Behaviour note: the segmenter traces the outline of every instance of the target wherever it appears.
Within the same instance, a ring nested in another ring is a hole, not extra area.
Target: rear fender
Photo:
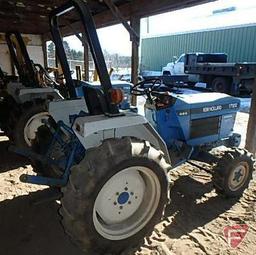
[[[76,98],[78,99],[68,100],[63,100],[53,101],[49,102],[49,104],[48,109],[50,114],[57,124],[58,121],[63,121],[67,126],[71,127],[73,120],[72,116],[78,115],[81,111],[83,111],[88,114],[88,110],[84,98]]]
[[[50,99],[51,100],[63,99],[63,98],[59,92],[55,89],[50,87],[40,88],[27,88],[23,86],[19,83],[9,83],[7,86],[7,90],[8,94],[12,96],[17,103],[20,104],[38,99],[46,100]]]
[[[148,122],[143,116],[133,113],[129,113],[124,116],[116,117],[111,118],[103,115],[92,116],[82,117],[77,118],[73,126],[73,129],[84,148],[87,149],[99,146],[103,140],[112,138],[133,137],[138,139],[147,141],[151,144],[157,149],[163,152],[168,163],[171,163],[170,160],[167,147],[165,143],[156,131]]]

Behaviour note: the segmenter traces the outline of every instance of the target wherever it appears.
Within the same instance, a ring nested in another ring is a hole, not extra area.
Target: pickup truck
[[[185,54],[182,54],[179,58],[175,57],[173,57],[174,59],[174,61],[169,63],[164,67],[162,69],[162,75],[186,75],[184,71]],[[199,81],[199,75],[189,74],[188,75],[188,82],[191,84],[193,84]]]
[[[189,53],[184,56],[184,72],[187,74],[199,75],[199,81],[207,84],[207,88],[211,89],[218,92],[227,93],[235,96],[243,94],[251,94],[253,86],[256,73],[256,62],[250,62],[252,63],[245,62],[231,63],[227,62],[227,55],[223,53],[212,53],[208,54],[204,53]]]
[[[227,63],[227,55],[224,53],[190,53],[188,54],[183,54],[176,60],[167,64],[162,70],[162,75],[188,75],[188,83],[193,84],[200,82],[205,83],[208,88],[214,91],[231,94],[232,95],[251,94],[255,75],[256,73],[256,63],[249,63],[245,62],[241,63]]]

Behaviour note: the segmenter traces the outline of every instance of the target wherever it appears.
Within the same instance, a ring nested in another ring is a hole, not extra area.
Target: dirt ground
[[[171,194],[171,202],[166,209],[166,219],[157,226],[151,237],[145,239],[145,244],[141,247],[135,247],[124,252],[125,255],[140,255],[199,254],[255,254],[256,240],[256,181],[255,174],[250,186],[241,199],[228,200],[216,194],[211,181],[211,176],[205,172],[189,165],[185,165],[171,174],[174,184]],[[0,134],[0,249],[0,255],[54,255],[58,254],[67,255],[80,255],[84,254],[75,247],[64,233],[57,212],[60,206],[57,200],[49,202],[46,198],[48,193],[53,192],[46,187],[24,184],[19,181],[19,175],[26,173],[32,173],[32,168],[27,161],[7,151],[9,141]],[[224,227],[237,224],[247,224],[249,228],[243,242],[235,249],[229,247],[223,233]],[[236,124],[236,130],[243,133],[244,139],[248,114],[239,113]]]

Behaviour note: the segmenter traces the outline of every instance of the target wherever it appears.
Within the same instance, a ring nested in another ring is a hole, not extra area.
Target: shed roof
[[[0,0],[0,32],[17,31],[30,34],[47,34],[49,31],[48,19],[49,13],[55,8],[68,1],[64,0]],[[183,8],[208,2],[213,1],[214,0],[135,0],[112,0],[119,8],[124,17],[128,20],[133,16],[142,17],[148,16],[164,12]],[[103,0],[99,1],[95,0],[87,0],[94,16],[95,22],[97,27],[102,27],[119,23],[112,14],[105,4]],[[62,20],[64,27],[71,23],[75,23],[78,28],[78,18],[71,15]],[[65,34],[71,34],[71,30],[67,28]]]

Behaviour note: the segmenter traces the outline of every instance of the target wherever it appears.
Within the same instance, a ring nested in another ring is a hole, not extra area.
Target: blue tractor
[[[133,87],[131,92],[136,95],[145,95],[147,99],[145,106],[145,117],[132,111],[120,109],[121,95],[120,90],[113,88],[107,70],[91,13],[88,3],[82,0],[70,0],[67,4],[53,10],[50,17],[50,25],[52,36],[69,91],[70,99],[51,101],[48,106],[49,118],[43,120],[43,125],[38,128],[33,144],[33,150],[12,148],[16,152],[30,158],[35,170],[41,175],[21,175],[21,182],[54,186],[61,189],[60,212],[64,229],[76,244],[90,254],[120,254],[123,250],[144,240],[145,235],[152,233],[154,227],[162,218],[165,207],[169,200],[171,182],[168,173],[183,163],[195,160],[214,164],[213,181],[217,191],[231,197],[240,196],[247,187],[252,176],[254,162],[251,154],[243,149],[238,149],[240,136],[233,133],[235,115],[239,108],[239,100],[224,94],[195,91],[158,80],[142,82]],[[83,86],[83,98],[77,98],[76,88],[80,86],[72,80],[62,40],[59,19],[73,11],[81,20],[81,28],[84,28],[100,80],[101,87],[87,85]],[[227,148],[219,154],[211,153],[212,149],[224,144]]]
[[[234,132],[234,126],[237,112],[240,108],[240,99],[221,93],[216,93],[206,89],[194,87],[190,88],[180,82],[168,82],[168,76],[140,82],[132,88],[132,94],[138,96],[146,96],[145,111],[145,117],[158,133],[165,143],[168,149],[168,154],[172,163],[172,167],[175,168],[186,162],[193,164],[193,161],[203,162],[214,166],[212,173],[213,177],[212,180],[217,192],[221,193],[228,197],[234,197],[241,196],[243,192],[247,187],[252,177],[253,165],[254,160],[251,154],[244,149],[238,148],[241,141],[241,135]],[[174,76],[171,81],[175,81]]]

